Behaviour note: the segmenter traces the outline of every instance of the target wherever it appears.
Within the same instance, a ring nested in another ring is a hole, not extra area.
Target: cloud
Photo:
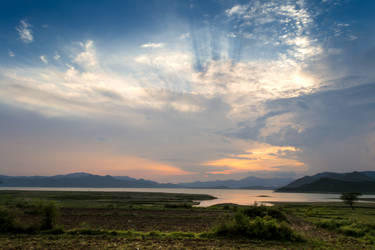
[[[269,1],[265,2],[259,1],[255,1],[251,3],[240,5],[235,5],[224,12],[230,19],[233,26],[233,32],[229,33],[233,39],[235,36],[244,37],[251,40],[253,47],[260,51],[265,48],[276,53],[281,53],[291,59],[304,63],[306,59],[319,55],[323,52],[321,47],[317,40],[312,38],[310,30],[313,26],[314,22],[312,17],[308,10],[304,1],[291,2],[287,1]]]
[[[173,166],[185,172],[193,172],[189,178],[200,178],[208,173],[214,179],[225,167],[217,165],[205,166],[205,162],[218,163],[229,156],[237,156],[250,148],[251,140],[240,139],[223,132],[234,127],[245,119],[255,119],[267,111],[262,103],[268,100],[297,96],[304,92],[314,91],[317,86],[315,79],[307,73],[293,60],[250,61],[234,63],[230,60],[225,58],[209,61],[205,72],[196,71],[193,66],[193,55],[188,51],[180,49],[164,51],[159,50],[141,51],[132,58],[120,57],[119,62],[115,61],[116,57],[100,51],[95,45],[93,40],[81,42],[79,50],[71,49],[71,54],[62,55],[66,64],[58,67],[50,65],[40,68],[33,66],[18,68],[0,67],[1,83],[0,97],[5,102],[56,119],[66,119],[70,117],[106,121],[111,125],[95,131],[91,136],[96,139],[98,135],[112,139],[102,142],[104,146],[108,143],[118,145],[111,150],[123,150],[128,155],[139,155],[143,158]],[[284,165],[296,163],[291,160],[286,162],[280,158],[280,163],[267,167],[267,171],[291,170]],[[231,168],[227,168],[226,173],[232,171],[233,176],[241,177]],[[270,126],[266,130],[271,132],[275,130]],[[105,130],[117,132],[109,135]],[[253,171],[259,171],[260,167],[254,167]],[[122,70],[112,67],[113,63]],[[184,173],[179,178],[187,178]]]
[[[60,61],[61,56],[59,54],[55,54],[54,58],[53,56],[54,60],[58,61],[59,59]]]
[[[42,55],[41,54],[40,59],[43,63],[48,64],[48,61],[45,55]]]
[[[25,131],[24,138],[36,134],[26,145],[35,145],[44,138],[53,138],[64,146],[51,150],[55,154],[60,150],[73,146],[87,158],[86,149],[101,153],[97,161],[104,165],[111,156],[117,160],[114,168],[104,167],[105,171],[120,173],[123,169],[136,175],[136,169],[126,165],[148,165],[141,172],[146,175],[154,163],[160,169],[153,173],[160,178],[163,171],[173,174],[173,179],[215,179],[222,175],[226,178],[239,178],[249,174],[291,172],[296,173],[346,169],[371,169],[375,153],[373,84],[363,84],[374,82],[374,46],[360,35],[354,43],[348,40],[350,33],[344,34],[354,23],[342,20],[342,26],[328,21],[322,13],[314,11],[314,5],[304,1],[253,1],[248,4],[235,5],[213,16],[197,17],[188,24],[189,32],[183,34],[181,27],[168,36],[160,35],[155,41],[172,41],[167,46],[162,43],[135,44],[118,47],[92,39],[76,44],[64,44],[62,48],[53,48],[54,53],[40,52],[50,63],[42,66],[37,62],[20,66],[4,65],[0,66],[0,98],[2,104],[19,108],[13,113],[22,114],[28,119],[19,121],[4,117],[3,133],[23,124],[31,125],[13,133]],[[46,139],[42,145],[47,150],[51,144]],[[328,28],[320,31],[321,19]],[[16,165],[18,158],[13,157],[12,167]],[[331,28],[339,29],[337,38]],[[33,119],[40,119],[34,126]],[[16,155],[16,146],[11,151]]]
[[[181,40],[184,40],[190,38],[190,33],[188,32],[186,33],[184,33],[179,36],[180,41]]]
[[[167,71],[179,72],[186,71],[191,71],[191,67],[192,61],[191,55],[187,53],[176,51],[172,52],[157,52],[145,54],[141,54],[135,57],[134,60],[137,63],[149,66],[154,68],[161,69]]]
[[[139,47],[144,48],[160,48],[164,47],[164,44],[162,43],[145,43],[147,44],[143,44]]]
[[[286,146],[282,147],[278,146],[273,146],[265,144],[256,144],[254,148],[247,150],[241,154],[233,155],[229,155],[225,158],[207,162],[202,165],[211,166],[225,167],[229,168],[221,171],[215,171],[210,173],[220,174],[232,174],[238,172],[261,171],[278,171],[282,170],[287,171],[291,170],[297,172],[302,172],[306,170],[306,167],[304,163],[296,159],[289,153],[295,153],[301,150],[294,147]]]
[[[31,24],[28,23],[26,19],[22,19],[24,20],[21,20],[19,26],[16,27],[17,32],[18,31],[20,39],[25,43],[29,43],[33,42],[34,39],[31,28]]]
[[[81,42],[80,45],[83,50],[82,52],[78,53],[75,57],[73,61],[79,65],[87,69],[94,68],[98,65],[94,43],[92,40],[88,40],[85,42]]]
[[[8,56],[11,57],[15,57],[15,56],[14,52],[10,50],[8,53]]]
[[[234,5],[233,7],[225,11],[228,16],[239,15],[243,15],[247,10],[249,6],[247,5]]]
[[[371,83],[347,88],[325,91],[321,91],[311,94],[301,95],[297,97],[272,100],[267,102],[266,109],[270,112],[257,120],[242,123],[232,135],[253,140],[260,141],[274,145],[288,145],[302,149],[298,154],[298,159],[307,165],[311,173],[322,171],[345,171],[373,169],[372,163],[374,159],[372,154],[375,150],[374,138],[375,134],[375,120],[370,114],[375,112],[375,84]]]

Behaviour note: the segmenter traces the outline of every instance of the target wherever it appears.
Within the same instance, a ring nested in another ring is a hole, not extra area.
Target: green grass
[[[357,206],[353,211],[350,207],[342,205],[329,206],[325,205],[315,206],[310,206],[306,205],[300,206],[286,206],[285,210],[296,215],[303,219],[312,223],[319,227],[347,236],[350,236],[368,242],[375,244],[375,207],[369,207],[365,206],[361,207],[357,203]]]
[[[107,192],[55,191],[0,191],[0,205],[22,206],[31,202],[34,202],[38,200],[52,200],[58,203],[60,207],[71,207],[94,208],[127,208],[131,207],[138,208],[162,208],[166,206],[185,207],[191,207],[197,204],[202,200],[207,200],[214,199],[213,196],[201,194],[185,194],[169,193],[147,192]]]

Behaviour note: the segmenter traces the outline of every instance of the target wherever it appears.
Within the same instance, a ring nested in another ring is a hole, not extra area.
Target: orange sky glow
[[[290,154],[294,153],[299,151],[299,149],[294,147],[282,147],[276,146],[262,145],[254,149],[247,150],[245,154],[231,155],[229,157],[211,161],[204,163],[205,166],[210,166],[223,167],[230,168],[220,171],[213,171],[208,173],[213,174],[231,174],[235,172],[260,171],[278,171],[283,170],[283,166],[287,166],[288,168],[292,168],[296,171],[301,170],[305,170],[306,168],[305,164],[293,158]]]

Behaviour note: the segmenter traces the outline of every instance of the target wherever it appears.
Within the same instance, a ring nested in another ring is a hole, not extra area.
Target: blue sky
[[[2,1],[0,31],[0,157],[1,173],[11,175],[49,175],[83,171],[100,174],[125,175],[169,182],[239,178],[249,175],[262,176],[298,176],[324,171],[375,170],[375,72],[374,1],[335,0],[313,1],[217,1],[53,1]]]

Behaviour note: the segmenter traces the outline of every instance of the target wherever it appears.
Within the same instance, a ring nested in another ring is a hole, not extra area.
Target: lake
[[[153,192],[176,193],[201,194],[208,194],[217,197],[217,199],[205,201],[202,201],[198,206],[206,207],[209,206],[222,203],[233,203],[241,205],[252,205],[255,203],[267,205],[270,205],[270,202],[337,202],[342,201],[339,199],[340,194],[303,193],[283,193],[275,192],[272,190],[254,190],[232,189],[197,189],[177,188],[179,189],[171,188],[64,188],[48,188],[26,187],[1,187],[0,190],[22,190],[45,191],[81,191],[126,192]],[[375,195],[364,195],[360,198],[375,198]]]

